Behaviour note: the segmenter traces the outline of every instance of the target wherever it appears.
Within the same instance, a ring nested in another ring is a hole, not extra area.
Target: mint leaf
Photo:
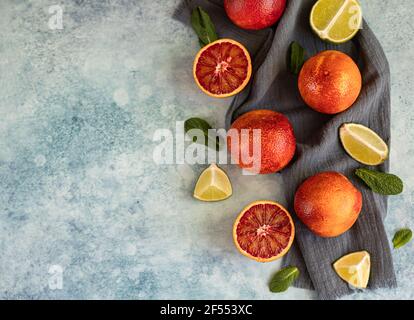
[[[291,43],[289,51],[288,60],[288,65],[291,72],[296,75],[299,73],[305,61],[305,55],[306,53],[303,47],[298,43],[294,41],[294,42]]]
[[[282,292],[286,291],[299,276],[300,273],[297,267],[293,266],[289,266],[282,269],[275,274],[272,279],[269,286],[271,292],[276,292],[274,293]]]
[[[412,238],[412,231],[409,229],[407,228],[397,231],[395,234],[392,241],[393,243],[394,248],[397,249],[403,246],[409,242]]]
[[[197,129],[202,131],[205,138],[204,141],[206,146],[209,146],[209,141],[212,141],[212,145],[216,145],[216,150],[219,150],[220,146],[218,137],[215,136],[210,138],[208,130],[212,128],[208,122],[200,118],[189,118],[191,119],[187,119],[184,123],[184,130],[187,134],[190,130]],[[197,137],[193,137],[193,142],[198,142]]]
[[[377,171],[364,168],[360,168],[355,171],[355,174],[365,182],[371,189],[373,191],[380,194],[387,195],[395,195],[400,194],[403,190],[403,182],[399,177],[395,175]]]
[[[191,23],[194,30],[199,38],[200,46],[202,47],[212,42],[217,41],[218,37],[216,33],[214,25],[211,20],[209,16],[201,7],[197,7],[192,11],[191,18]]]

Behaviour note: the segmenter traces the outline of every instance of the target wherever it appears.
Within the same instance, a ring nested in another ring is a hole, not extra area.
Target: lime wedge
[[[388,147],[384,141],[372,130],[360,124],[350,123],[346,123],[341,126],[339,130],[340,139],[345,150],[351,157],[357,161],[367,165],[378,165],[382,163],[387,159],[389,151],[388,152]]]
[[[352,39],[358,32],[362,24],[362,8],[357,0],[320,0],[313,6],[310,17],[310,23],[314,32],[323,40],[338,44],[346,42]]]
[[[232,195],[232,188],[231,183],[226,173],[215,164],[211,164],[207,169],[203,171],[198,180],[195,187],[194,193],[194,197],[199,200],[211,202],[212,201],[220,201],[226,199]]]
[[[352,286],[356,288],[366,288],[369,280],[371,264],[370,263],[370,254],[366,251],[357,252],[351,253],[342,257],[333,264],[333,267],[339,277],[348,283]]]

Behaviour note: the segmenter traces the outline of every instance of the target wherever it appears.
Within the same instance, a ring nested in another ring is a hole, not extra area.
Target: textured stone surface
[[[0,3],[0,155],[0,298],[149,298],[219,298],[272,299],[315,298],[312,292],[292,288],[285,294],[269,294],[267,282],[280,263],[258,264],[238,254],[232,242],[231,228],[235,218],[244,205],[259,198],[269,198],[284,202],[280,191],[283,187],[277,175],[257,177],[243,176],[237,167],[224,166],[234,185],[234,195],[226,202],[207,204],[195,201],[191,196],[194,183],[203,166],[175,165],[158,167],[152,159],[154,130],[161,128],[174,129],[175,121],[194,116],[204,117],[216,127],[222,126],[228,100],[214,100],[201,93],[192,80],[191,65],[199,44],[192,31],[170,18],[177,1],[149,0],[90,1],[76,0],[60,1],[64,6],[62,30],[50,30],[48,26],[50,1],[19,1],[5,0]],[[402,177],[406,184],[404,194],[390,198],[386,228],[390,238],[399,227],[414,227],[412,212],[414,176],[411,170],[414,153],[412,104],[414,99],[411,57],[414,47],[413,7],[411,0],[363,1],[366,18],[382,43],[390,62],[392,73],[392,171]],[[399,287],[394,290],[377,290],[358,293],[346,298],[363,299],[413,298],[413,242],[404,248],[393,252]],[[63,289],[52,290],[56,270],[62,270]]]

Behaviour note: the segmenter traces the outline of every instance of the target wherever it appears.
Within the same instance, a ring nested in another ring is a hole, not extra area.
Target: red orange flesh
[[[202,48],[197,55],[194,61],[193,72],[194,79],[202,91],[211,96],[221,98],[232,96],[243,90],[250,80],[252,70],[251,59],[247,49],[241,44],[236,41],[229,39],[220,39]]]
[[[290,215],[286,209],[278,203],[271,201],[256,201],[247,206],[240,214],[234,223],[233,232],[233,238],[236,246],[243,255],[260,262],[267,262],[275,260],[285,255],[290,248],[294,240],[295,230],[294,224]]]

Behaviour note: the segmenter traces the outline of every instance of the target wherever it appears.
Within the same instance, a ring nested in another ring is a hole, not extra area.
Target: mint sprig
[[[380,194],[385,195],[395,195],[400,194],[403,190],[403,182],[398,176],[391,174],[377,171],[364,168],[360,168],[355,171],[356,175],[365,182],[366,185],[373,191]]]
[[[394,248],[397,249],[403,246],[412,240],[412,231],[409,229],[407,227],[396,232],[392,240]]]
[[[269,285],[269,288],[271,292],[277,293],[286,291],[300,275],[299,269],[297,267],[293,266],[288,266],[278,271],[273,277]]]
[[[184,124],[184,129],[185,133],[187,133],[191,130],[196,129],[201,130],[204,136],[204,144],[209,147],[211,145],[215,146],[216,150],[220,149],[219,139],[217,136],[211,137],[209,134],[209,129],[212,129],[211,125],[206,121],[200,118],[193,117],[195,118],[190,118],[185,121]],[[193,142],[197,142],[199,143],[201,141],[198,141],[196,136],[193,137]]]
[[[298,75],[305,61],[305,57],[306,53],[304,48],[297,42],[293,41],[290,46],[288,56],[288,65],[289,69],[293,74]]]
[[[203,47],[208,44],[217,40],[218,38],[214,25],[211,19],[207,13],[201,7],[197,7],[192,11],[191,18],[191,23],[194,30],[199,38],[200,46]]]

